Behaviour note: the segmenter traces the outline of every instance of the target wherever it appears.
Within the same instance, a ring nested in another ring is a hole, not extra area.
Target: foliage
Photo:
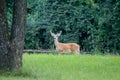
[[[62,31],[62,34],[59,39],[60,42],[68,43],[69,42],[73,42],[77,43],[81,46],[81,50],[83,51],[92,52],[97,52],[95,51],[106,53],[104,52],[116,54],[120,54],[120,36],[119,38],[120,34],[120,22],[120,1],[118,0],[38,0],[34,1],[32,0],[28,0],[28,5],[27,12],[28,10],[26,37],[25,41],[26,45],[25,44],[25,49],[49,49],[54,48],[54,44],[53,39],[50,35],[49,31],[51,30],[56,33],[60,31]]]
[[[119,43],[120,39],[119,35],[120,37],[119,31],[120,33],[120,25],[119,27],[120,23],[119,24],[120,20],[120,14],[119,16],[120,12],[120,1],[116,0],[115,1],[113,0],[106,0],[105,3],[104,1],[100,7],[101,8],[103,9],[100,11],[101,12],[99,13],[104,15],[100,15],[98,19],[99,21],[98,25],[99,29],[98,36],[99,36],[98,43],[98,47],[101,51],[106,52],[113,52],[114,54],[116,53],[120,53],[120,49],[119,45],[120,45]]]

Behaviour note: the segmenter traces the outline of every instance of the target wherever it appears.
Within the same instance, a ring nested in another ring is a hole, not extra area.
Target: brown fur
[[[78,44],[74,43],[61,43],[57,42],[56,45],[58,52],[60,52],[64,53],[65,52],[70,53],[79,54],[79,50],[80,46]]]
[[[56,50],[61,53],[67,53],[65,52],[70,53],[79,54],[79,52],[80,46],[78,44],[74,43],[61,43],[58,41],[58,37],[61,35],[62,31],[60,31],[60,33],[55,34],[50,31],[51,35],[52,37],[53,35],[55,46],[56,46]]]

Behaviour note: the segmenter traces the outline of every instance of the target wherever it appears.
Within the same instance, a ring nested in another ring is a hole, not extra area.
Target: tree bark
[[[13,15],[13,19],[11,31],[11,42],[12,40],[11,45],[12,50],[11,54],[12,52],[14,57],[13,60],[13,64],[16,69],[19,69],[22,65],[22,55],[24,47],[24,41],[25,35],[25,31],[26,17],[26,4],[27,6],[26,2],[27,4],[26,0],[14,0]]]
[[[27,3],[26,0],[14,0],[13,14],[13,18],[12,22],[13,21],[12,23],[11,34],[9,38],[8,32],[9,34],[8,30],[6,9],[6,0],[1,0],[0,3],[0,69],[14,69],[19,70],[22,65],[22,56],[24,45],[25,32],[26,16],[26,7]]]
[[[0,68],[6,68],[10,67],[10,63],[9,65],[10,60],[9,59],[11,58],[7,57],[10,55],[8,54],[9,50],[8,52],[9,46],[8,36],[8,32],[7,28],[8,30],[7,21],[7,17],[6,8],[6,4],[5,0],[1,0],[0,3]]]

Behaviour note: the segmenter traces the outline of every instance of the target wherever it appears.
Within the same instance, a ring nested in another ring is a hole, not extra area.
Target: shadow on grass
[[[13,70],[12,71],[6,70],[1,69],[3,70],[1,70],[0,68],[0,76],[4,76],[5,77],[9,76],[16,77],[37,77],[34,75],[29,71],[24,71],[21,69],[17,71]]]

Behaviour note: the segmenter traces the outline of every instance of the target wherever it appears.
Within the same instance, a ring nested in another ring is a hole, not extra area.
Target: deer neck
[[[58,39],[55,39],[54,42],[56,47],[58,47],[59,42]]]

